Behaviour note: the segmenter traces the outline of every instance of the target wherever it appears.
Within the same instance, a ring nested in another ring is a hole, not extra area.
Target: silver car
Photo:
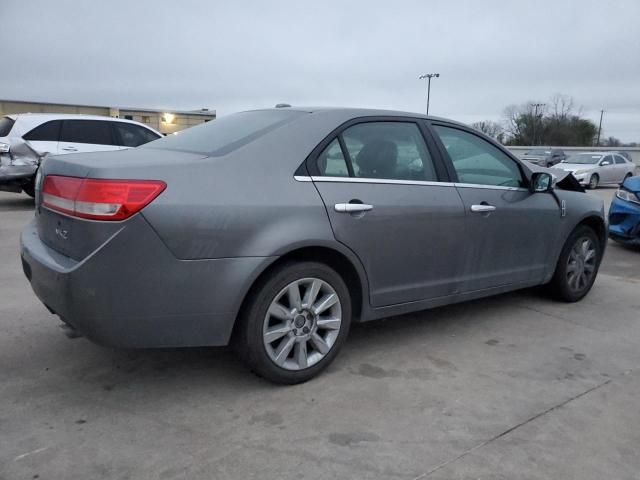
[[[73,329],[99,343],[123,347],[172,347],[233,344],[252,370],[274,382],[295,383],[310,379],[334,360],[352,324],[545,284],[558,297],[569,302],[581,300],[593,285],[606,243],[603,201],[586,194],[571,175],[534,171],[493,140],[462,124],[416,114],[378,110],[281,108],[237,113],[127,151],[49,157],[38,175],[35,219],[21,234],[23,269],[39,299]]]
[[[595,189],[600,185],[604,185],[619,184],[628,178],[634,175],[636,170],[636,165],[631,161],[616,152],[592,152],[590,153],[581,153],[572,155],[555,167],[572,173],[579,182],[591,189]]]
[[[18,193],[22,191],[34,197],[34,182],[38,165],[49,155],[61,155],[79,152],[110,151],[138,146],[163,136],[148,126],[130,120],[99,116],[75,114],[25,113],[0,117],[0,189]]]

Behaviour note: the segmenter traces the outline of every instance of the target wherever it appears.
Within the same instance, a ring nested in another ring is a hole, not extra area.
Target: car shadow
[[[15,196],[4,196],[0,197],[0,211],[26,211],[33,210],[35,205],[34,199],[26,195],[22,194],[15,194]]]
[[[217,392],[224,388],[225,395],[278,387],[251,373],[230,347],[178,348],[131,350],[112,349],[88,344],[81,347],[84,352],[77,352],[78,356],[71,367],[77,373],[70,378],[106,391],[127,389],[139,392],[149,389],[183,388],[208,390],[214,386]],[[482,327],[482,322],[492,321],[495,315],[504,314],[513,307],[514,297],[526,301],[527,297],[539,298],[540,294],[535,288],[438,308],[352,325],[349,337],[336,361],[330,365],[324,375],[332,375],[361,363],[372,352],[388,351],[421,337],[437,343],[439,338],[449,341],[456,332],[464,332],[472,324],[477,327]],[[92,358],[82,358],[83,353]],[[478,316],[478,312],[488,313]],[[84,339],[73,341],[86,342]]]

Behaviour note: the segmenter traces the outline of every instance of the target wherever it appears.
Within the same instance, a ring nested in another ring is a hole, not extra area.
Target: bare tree
[[[504,130],[502,126],[498,123],[490,120],[485,120],[483,121],[475,122],[471,124],[471,127],[495,139],[497,139],[503,134]]]
[[[551,97],[549,102],[551,106],[551,116],[558,119],[565,119],[572,115],[574,106],[573,98],[567,95],[558,93]]]

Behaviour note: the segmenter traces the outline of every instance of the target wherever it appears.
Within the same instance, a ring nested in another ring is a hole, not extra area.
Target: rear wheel
[[[33,198],[35,198],[35,176],[28,180],[28,182],[22,185],[22,190],[28,195]]]
[[[274,271],[256,287],[241,315],[236,348],[252,370],[260,376],[277,383],[292,384],[304,382],[316,376],[333,361],[348,333],[351,317],[351,304],[348,290],[342,278],[333,270],[324,264],[313,262],[286,263]]]
[[[554,275],[549,285],[551,291],[557,298],[569,302],[576,302],[583,298],[590,290],[595,280],[601,259],[602,249],[597,236],[593,230],[586,226],[580,226],[571,234],[565,243],[559,258]]]
[[[589,189],[596,189],[599,183],[599,177],[597,174],[593,174],[590,178],[588,185]]]

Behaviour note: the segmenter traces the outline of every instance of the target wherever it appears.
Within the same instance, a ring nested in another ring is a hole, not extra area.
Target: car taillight
[[[42,188],[42,205],[53,210],[77,217],[89,219],[104,220],[122,220],[131,216],[146,206],[166,188],[166,183],[155,180],[120,180],[83,178],[52,175],[47,175],[44,180]]]

